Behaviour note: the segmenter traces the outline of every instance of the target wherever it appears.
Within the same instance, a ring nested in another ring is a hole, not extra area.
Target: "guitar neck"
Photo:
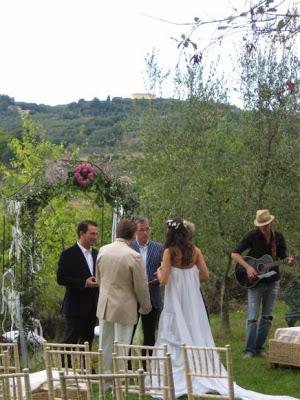
[[[269,269],[275,266],[277,266],[281,264],[285,264],[286,262],[286,260],[284,259],[280,259],[282,260],[278,260],[270,263],[266,263],[264,264],[267,269]],[[294,261],[298,261],[299,260],[299,256],[293,256]]]
[[[267,269],[269,270],[271,268],[275,266],[279,266],[281,264],[285,263],[285,260],[279,260],[269,263],[264,264]]]

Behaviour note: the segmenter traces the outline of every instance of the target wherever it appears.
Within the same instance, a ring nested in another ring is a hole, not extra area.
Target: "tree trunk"
[[[229,301],[229,297],[231,286],[231,281],[228,275],[231,267],[232,261],[230,254],[227,255],[228,258],[227,265],[222,284],[221,291],[221,328],[223,332],[227,335],[231,334],[230,322],[229,311],[230,307],[229,306],[230,302]]]

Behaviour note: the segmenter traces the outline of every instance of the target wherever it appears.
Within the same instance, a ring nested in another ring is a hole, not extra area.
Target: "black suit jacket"
[[[96,316],[96,311],[99,291],[98,288],[85,288],[85,282],[88,277],[92,276],[84,255],[76,242],[74,246],[64,250],[61,254],[59,261],[57,273],[57,280],[58,284],[65,286],[66,290],[62,307],[62,311],[65,316],[70,317],[92,318]],[[92,249],[92,255],[94,263],[93,267],[94,275],[95,277],[95,265],[98,252],[94,249]]]

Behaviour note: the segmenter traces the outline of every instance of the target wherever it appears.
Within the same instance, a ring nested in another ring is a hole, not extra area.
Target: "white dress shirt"
[[[144,245],[139,245],[141,244],[137,241],[141,257],[142,258],[145,269],[146,273],[147,272],[146,267],[147,258],[148,246],[148,242]]]
[[[92,276],[93,274],[94,276],[93,269],[93,263],[94,265],[92,254],[92,248],[88,249],[87,249],[84,247],[78,242],[77,243],[83,254],[86,260],[90,270]]]

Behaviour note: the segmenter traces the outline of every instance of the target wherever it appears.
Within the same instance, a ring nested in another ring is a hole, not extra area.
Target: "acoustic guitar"
[[[245,268],[239,264],[236,265],[235,270],[235,277],[239,285],[246,288],[252,288],[256,286],[262,279],[271,277],[277,274],[277,272],[273,270],[269,270],[274,267],[287,262],[284,260],[279,260],[273,261],[273,258],[269,255],[265,255],[257,259],[253,257],[247,256],[243,257],[245,261],[253,267],[257,271],[257,276],[251,279],[248,276]],[[299,257],[292,257],[295,259],[299,259]]]

